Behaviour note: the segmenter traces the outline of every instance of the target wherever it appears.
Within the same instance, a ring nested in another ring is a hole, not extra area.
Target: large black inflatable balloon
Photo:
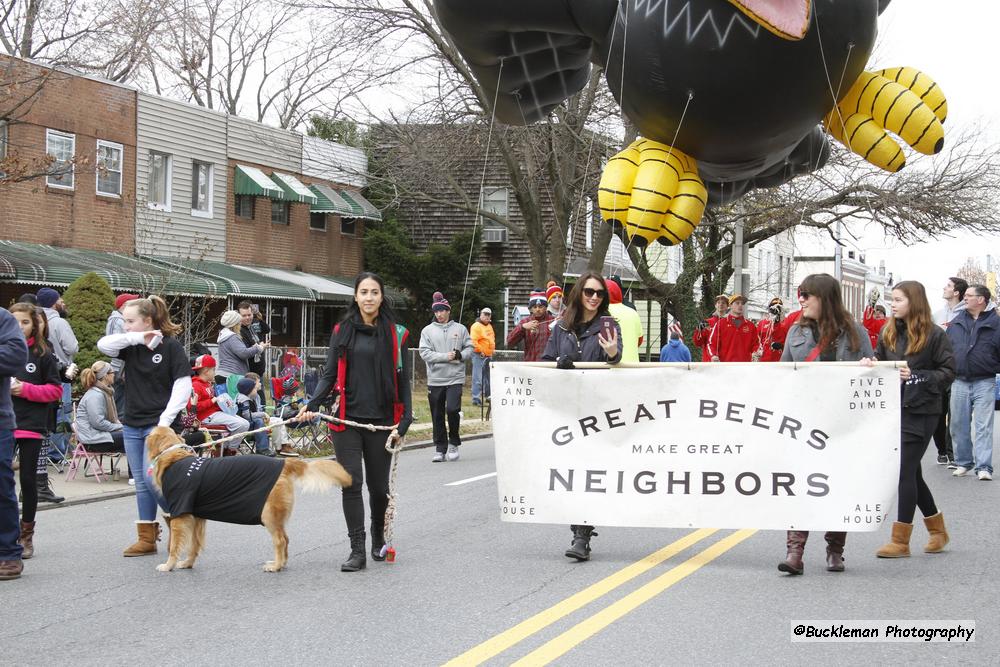
[[[550,0],[434,0],[438,18],[490,96],[496,95],[495,115],[503,122],[523,125],[540,119],[586,84],[592,62],[602,64],[611,93],[648,143],[640,152],[662,145],[682,154],[676,170],[682,183],[689,174],[701,182],[686,195],[700,200],[701,206],[729,202],[753,187],[777,185],[823,165],[830,151],[821,123],[860,79],[874,43],[878,16],[889,0]],[[629,207],[601,207],[606,217]],[[849,127],[834,136],[856,134]],[[698,224],[685,218],[679,226]],[[664,241],[673,243],[682,233]],[[657,237],[651,230],[644,238]]]

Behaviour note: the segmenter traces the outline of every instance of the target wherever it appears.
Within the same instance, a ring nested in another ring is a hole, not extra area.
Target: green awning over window
[[[350,203],[355,212],[353,217],[358,218],[380,221],[382,218],[380,211],[359,193],[355,191],[339,190],[341,198]]]
[[[286,199],[290,201],[315,205],[317,202],[317,198],[310,189],[298,180],[295,176],[279,172],[274,172],[271,177],[274,182],[278,184],[286,194]]]
[[[182,259],[158,256],[147,258],[157,264],[170,267],[175,270],[196,272],[210,277],[225,286],[225,294],[234,296],[311,301],[316,301],[316,294],[310,289],[298,284],[272,277],[227,263],[205,260]]]
[[[261,196],[276,200],[290,199],[285,190],[258,168],[244,165],[236,165],[234,183],[234,193],[240,195]]]
[[[11,241],[0,241],[0,281],[31,285],[65,287],[85,273],[94,272],[105,278],[114,290],[135,292],[144,295],[153,294],[223,298],[227,295],[227,285],[204,274],[184,269],[171,269],[137,257],[122,254]]]
[[[324,184],[314,184],[309,186],[310,190],[317,196],[317,202],[310,211],[318,213],[332,213],[340,216],[376,220],[381,220],[381,212],[358,192],[335,189]]]

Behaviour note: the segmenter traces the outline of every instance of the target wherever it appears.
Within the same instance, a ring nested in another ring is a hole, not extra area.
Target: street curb
[[[37,511],[48,511],[66,507],[70,507],[126,497],[135,495],[135,488],[130,486],[128,490],[85,496],[73,499],[68,499],[61,503],[51,503],[39,504]],[[434,446],[433,440],[426,440],[417,442],[404,444],[403,451],[423,449]],[[493,432],[484,432],[463,437],[463,442],[485,439],[493,437]]]

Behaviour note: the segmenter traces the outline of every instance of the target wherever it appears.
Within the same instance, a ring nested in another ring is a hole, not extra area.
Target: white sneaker
[[[990,472],[986,470],[980,470],[978,473],[978,479],[981,481],[992,481],[992,476]]]
[[[133,478],[129,478],[128,481],[128,485],[131,486],[135,486],[135,479]]]
[[[454,445],[449,445],[447,451],[447,461],[457,461],[459,458],[459,454],[458,447]]]
[[[436,452],[432,458],[432,462],[436,463],[437,462],[443,462],[444,460],[444,454],[441,452]]]
[[[958,477],[964,476],[968,474],[969,469],[958,465],[952,473],[953,476]]]

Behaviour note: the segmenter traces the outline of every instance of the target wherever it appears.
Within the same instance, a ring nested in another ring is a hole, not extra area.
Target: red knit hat
[[[533,289],[529,296],[528,303],[529,307],[536,305],[547,306],[547,297],[546,293],[540,289]]]
[[[546,289],[546,296],[548,301],[551,301],[557,295],[561,297],[563,296],[563,289],[554,281],[548,281]]]
[[[124,304],[131,300],[135,300],[140,298],[138,295],[127,293],[116,296],[115,305],[115,309],[120,310]]]
[[[623,299],[621,289],[615,281],[610,279],[605,281],[609,298],[609,303],[614,304],[622,303]]]
[[[434,292],[432,299],[432,304],[431,309],[433,313],[441,310],[451,310],[449,302],[446,300],[441,292]]]

